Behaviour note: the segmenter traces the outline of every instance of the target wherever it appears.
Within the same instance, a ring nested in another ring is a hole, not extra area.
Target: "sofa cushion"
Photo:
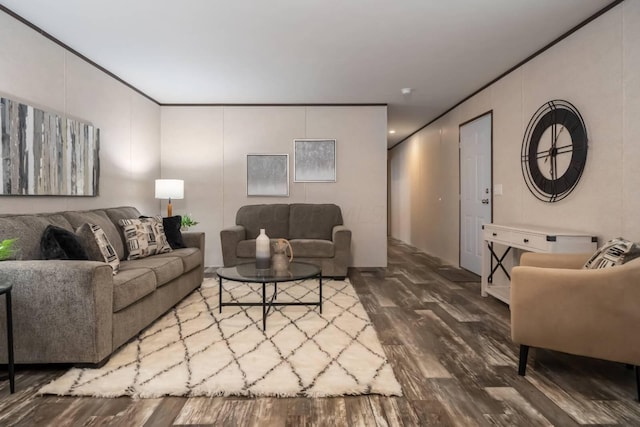
[[[113,283],[114,287],[113,296],[113,313],[117,312],[125,308],[149,294],[153,292],[156,288],[156,277],[153,271],[147,268],[133,268],[120,271],[118,275],[114,276]]]
[[[105,262],[112,267],[114,275],[118,273],[120,268],[120,261],[112,244],[99,225],[85,223],[79,227],[76,233],[86,250],[90,260]]]
[[[289,239],[317,239],[332,240],[332,231],[334,226],[343,224],[343,221],[340,208],[334,204],[291,204],[289,218]],[[269,236],[273,238],[279,236]]]
[[[43,258],[49,260],[53,259],[66,260],[89,260],[87,252],[77,235],[73,232],[57,226],[49,225],[45,230],[41,239],[41,251]]]
[[[115,250],[119,259],[124,259],[124,247],[120,232],[114,223],[113,223],[104,210],[94,210],[92,211],[69,211],[62,213],[70,223],[73,228],[77,230],[81,226],[86,223],[98,225],[103,230],[109,241]]]
[[[169,253],[167,253],[156,255],[156,257],[178,257],[182,260],[183,264],[184,271],[187,272],[197,267],[201,264],[202,256],[201,251],[197,248],[193,247],[184,248],[176,249]]]
[[[22,260],[38,260],[43,259],[40,246],[42,236],[48,225],[55,225],[70,231],[74,230],[66,219],[58,214],[45,214],[41,215],[6,215],[0,216],[0,240],[15,238],[19,239],[13,244],[16,250],[15,259]]]
[[[335,254],[335,247],[334,243],[328,240],[314,239],[294,239],[289,241],[292,247],[295,261],[297,257],[314,258],[332,258]]]
[[[132,260],[122,261],[121,266],[121,270],[124,271],[140,268],[147,268],[152,270],[156,278],[156,287],[160,287],[165,284],[178,277],[184,272],[183,262],[181,258],[169,256],[162,257],[158,256],[147,257],[147,258]]]
[[[128,253],[127,260],[139,259],[153,255],[172,251],[165,235],[161,217],[154,218],[126,219],[120,219],[119,224],[123,231],[125,238]]]
[[[289,238],[289,205],[285,204],[264,204],[262,205],[252,205],[242,206],[238,211],[236,217],[236,224],[246,228],[246,239],[254,239],[259,235],[260,229],[264,228],[267,235],[271,238]]]

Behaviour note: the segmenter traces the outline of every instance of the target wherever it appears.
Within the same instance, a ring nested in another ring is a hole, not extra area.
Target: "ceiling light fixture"
[[[411,88],[407,87],[408,88],[403,88],[401,89],[401,93],[404,95],[410,95],[413,91],[415,89]]]
[[[389,133],[390,134],[394,134],[397,132],[394,130],[389,130],[388,134]]]

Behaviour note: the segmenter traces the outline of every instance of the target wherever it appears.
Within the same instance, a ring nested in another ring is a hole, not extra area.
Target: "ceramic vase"
[[[270,242],[269,238],[266,234],[264,229],[260,229],[260,233],[256,240],[256,269],[270,269]]]

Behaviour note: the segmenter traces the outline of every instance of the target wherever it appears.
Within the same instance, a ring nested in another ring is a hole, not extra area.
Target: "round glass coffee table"
[[[263,313],[263,330],[266,330],[266,318],[272,306],[302,306],[306,305],[317,306],[322,314],[322,281],[321,268],[316,265],[294,261],[290,263],[287,271],[280,271],[269,269],[256,269],[256,262],[243,264],[232,267],[221,267],[216,270],[219,280],[219,309],[221,314],[223,306],[261,306]],[[277,296],[277,284],[281,282],[287,282],[306,279],[318,278],[319,282],[319,300],[311,302],[276,302]],[[262,302],[222,302],[223,283],[223,279],[236,282],[257,283],[262,285]],[[273,293],[267,300],[266,293],[267,284],[273,285]]]

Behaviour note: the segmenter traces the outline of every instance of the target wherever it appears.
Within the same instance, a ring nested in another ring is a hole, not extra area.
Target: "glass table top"
[[[319,276],[321,271],[320,267],[311,264],[293,261],[289,265],[288,270],[256,269],[256,262],[242,264],[232,267],[221,267],[216,270],[217,275],[222,278],[235,281],[252,282],[262,283],[265,282],[281,282],[297,280]]]

